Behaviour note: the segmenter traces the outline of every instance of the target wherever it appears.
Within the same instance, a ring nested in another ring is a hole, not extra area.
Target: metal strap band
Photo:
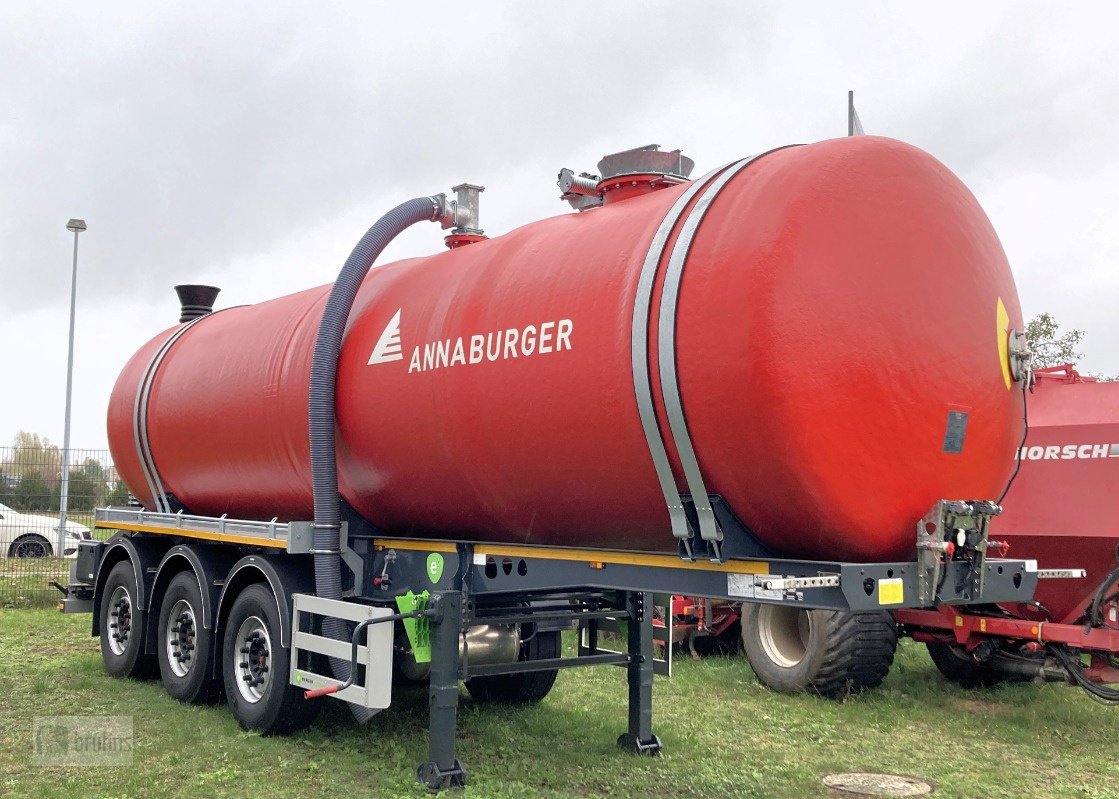
[[[678,382],[676,343],[676,316],[679,292],[686,263],[696,232],[714,200],[730,180],[752,163],[768,154],[786,147],[782,147],[740,160],[725,170],[706,189],[687,217],[675,242],[668,263],[661,295],[658,319],[658,361],[662,398],[673,439],[698,517],[701,539],[708,541],[722,541],[722,533],[716,522],[707,490],[702,477],[685,418]]]
[[[637,404],[641,423],[670,517],[673,536],[686,541],[689,537],[687,521],[680,492],[677,488],[656,417],[648,365],[648,326],[655,278],[668,240],[674,227],[690,202],[725,166],[713,170],[691,184],[672,206],[662,221],[649,246],[639,277],[634,305],[631,332],[631,363]]]
[[[135,399],[133,416],[134,438],[140,465],[157,511],[171,513],[171,508],[151,452],[147,422],[150,394],[158,369],[170,348],[188,329],[211,314],[207,314],[182,325],[163,342],[144,371]]]

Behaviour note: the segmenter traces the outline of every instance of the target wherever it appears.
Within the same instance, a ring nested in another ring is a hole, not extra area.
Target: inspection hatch
[[[933,789],[932,784],[925,780],[905,776],[871,773],[844,773],[828,775],[823,780],[824,785],[843,796],[878,797],[911,797],[929,795]]]

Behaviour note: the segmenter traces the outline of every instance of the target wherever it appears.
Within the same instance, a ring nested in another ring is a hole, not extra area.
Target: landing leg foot
[[[421,764],[417,770],[417,778],[428,790],[434,793],[449,789],[461,789],[465,788],[467,777],[466,773],[460,762],[456,758],[451,768],[447,770],[441,770],[435,762],[428,762]]]
[[[630,733],[625,733],[618,738],[617,743],[618,747],[635,754],[650,756],[656,756],[661,753],[662,745],[658,736],[652,734],[647,740],[642,740],[638,738]]]

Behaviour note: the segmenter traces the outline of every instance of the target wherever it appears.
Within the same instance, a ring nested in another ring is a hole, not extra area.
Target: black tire
[[[965,688],[979,688],[990,687],[1006,680],[1006,676],[981,663],[976,662],[962,647],[955,645],[932,643],[927,643],[926,647],[933,662],[945,678]]]
[[[554,686],[559,670],[551,670],[471,678],[464,683],[473,700],[479,703],[515,704],[537,703],[544,699]],[[558,658],[562,652],[561,635],[559,631],[538,632],[522,645],[518,660],[522,662]]]
[[[742,615],[742,633],[744,649],[751,667],[762,684],[775,691],[786,693],[812,692],[829,698],[838,699],[877,687],[890,671],[897,645],[897,632],[893,616],[887,612],[842,612],[750,603],[745,603]]]
[[[221,693],[221,681],[213,677],[214,632],[203,627],[202,598],[195,574],[187,569],[173,578],[163,596],[156,633],[156,644],[160,673],[165,688],[170,695],[182,702],[196,704],[210,703],[218,699]]]
[[[134,570],[130,561],[125,560],[116,564],[108,574],[100,598],[99,636],[103,661],[107,672],[115,678],[147,678],[155,675],[157,671],[156,656],[143,653],[146,615],[137,603],[138,593]]]
[[[265,735],[287,735],[309,726],[321,707],[322,699],[304,700],[302,690],[288,683],[291,649],[281,646],[281,624],[274,594],[265,584],[248,585],[236,598],[225,623],[221,656],[224,686],[228,706],[243,728],[258,731]],[[246,676],[264,680],[256,685],[244,680]]]
[[[37,534],[25,534],[16,538],[10,546],[8,554],[9,558],[44,558],[51,557],[53,553],[53,547],[47,539]]]

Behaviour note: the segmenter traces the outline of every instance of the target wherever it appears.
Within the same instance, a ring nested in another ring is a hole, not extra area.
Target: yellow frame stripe
[[[719,564],[706,561],[687,562],[673,555],[615,552],[598,550],[545,547],[518,547],[505,545],[475,544],[475,554],[495,557],[538,558],[580,562],[640,566],[713,572],[734,573],[767,574],[770,570],[769,563],[761,561],[733,561]],[[179,528],[127,523],[106,523],[94,525],[101,528],[143,532],[248,545],[286,549],[286,540],[207,531],[198,531]],[[458,550],[454,543],[445,541],[404,539],[374,539],[375,547],[431,552],[454,553]]]
[[[630,565],[715,572],[763,574],[769,573],[769,563],[760,561],[734,561],[720,564],[707,561],[687,562],[675,556],[640,553],[622,553],[596,550],[543,547],[520,547],[475,543],[475,554],[498,557],[538,558],[595,563]],[[455,545],[444,541],[429,541],[405,539],[375,539],[374,546],[397,549],[444,552],[452,553],[456,551]]]
[[[98,528],[124,530],[178,536],[197,539],[210,540],[232,543],[286,549],[287,543],[285,539],[278,539],[205,531],[198,531],[172,527],[168,527],[115,522],[94,525]]]

